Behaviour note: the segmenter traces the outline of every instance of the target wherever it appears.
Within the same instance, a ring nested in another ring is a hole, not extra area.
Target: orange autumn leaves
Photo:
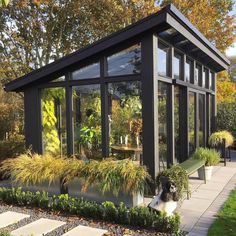
[[[190,20],[192,24],[196,26],[203,35],[215,45],[220,51],[224,52],[236,39],[236,30],[235,17],[229,15],[234,1],[230,0],[185,0],[163,0],[162,6],[167,4],[172,3]]]

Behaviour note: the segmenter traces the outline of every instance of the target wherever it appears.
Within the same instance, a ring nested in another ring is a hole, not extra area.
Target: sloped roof
[[[170,4],[156,13],[153,14],[127,27],[89,45],[47,65],[39,69],[33,71],[5,85],[5,91],[22,91],[27,87],[32,85],[48,77],[58,74],[58,75],[64,71],[69,67],[81,62],[88,58],[103,52],[127,40],[144,34],[151,31],[158,33],[159,29],[170,28],[175,29],[175,34],[173,35],[164,34],[160,33],[160,37],[162,37],[181,49],[189,52],[191,56],[198,59],[211,68],[214,68],[214,71],[218,72],[228,68],[230,61],[218,50],[190,23],[188,19],[184,17],[174,5]],[[187,45],[184,43],[187,42]]]

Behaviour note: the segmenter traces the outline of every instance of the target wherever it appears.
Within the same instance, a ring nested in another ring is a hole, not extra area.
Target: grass
[[[217,216],[217,218],[213,224],[211,226],[208,232],[208,236],[223,236],[221,235],[230,236],[236,236],[236,188],[231,194],[227,201],[226,202],[223,207],[220,211]]]

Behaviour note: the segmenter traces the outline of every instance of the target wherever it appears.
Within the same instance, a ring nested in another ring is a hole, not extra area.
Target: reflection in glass
[[[182,56],[180,54],[176,53],[174,53],[173,64],[174,79],[180,79],[181,75],[181,70]]]
[[[65,81],[65,76],[60,76],[62,77],[59,77],[51,81],[52,82],[60,82]]]
[[[191,76],[192,62],[190,60],[186,60],[185,67],[185,78],[186,82],[190,82],[191,78]]]
[[[167,46],[161,43],[158,43],[158,74],[164,76],[168,76],[169,60],[168,61],[169,53],[169,46]]]
[[[43,149],[44,153],[59,155],[64,155],[67,153],[66,128],[66,111],[65,92],[65,88],[52,88],[48,89],[43,89],[41,95],[42,99],[41,103],[42,109],[42,127]]]
[[[205,134],[204,130],[205,126],[204,124],[205,108],[205,96],[203,94],[199,94],[199,111],[198,124],[199,130],[198,132],[199,146],[202,147],[205,145],[204,138]]]
[[[201,77],[201,67],[198,65],[197,64],[195,68],[194,83],[197,85],[199,85]]]
[[[109,99],[109,130],[110,146],[111,154],[119,158],[125,158],[132,157],[133,160],[139,161],[142,153],[142,114],[141,91],[141,86],[140,82],[136,81],[137,82],[128,82],[112,83],[108,85]]]
[[[101,157],[101,112],[100,89],[100,85],[85,85],[83,86],[79,86],[73,87],[72,93],[73,95],[73,116],[74,138],[74,153],[78,156],[85,159],[89,158],[94,159],[102,158]]]
[[[189,155],[190,155],[194,152],[195,148],[195,130],[195,106],[196,106],[195,102],[195,98],[196,94],[192,92],[189,92],[189,124],[189,131],[188,135],[189,141]]]
[[[211,71],[209,74],[209,89],[213,89],[213,85],[212,87],[213,81],[213,74]]]
[[[98,62],[91,64],[81,68],[77,70],[72,73],[72,79],[75,80],[86,79],[95,78],[99,78],[100,76],[100,63]]]
[[[175,162],[179,163],[180,161],[180,142],[180,124],[179,120],[180,108],[180,88],[176,86],[174,89],[174,129],[175,147]]]
[[[129,74],[137,74],[141,72],[141,44],[137,45],[135,45],[127,49],[121,51],[108,57],[107,59],[108,67],[108,76],[115,76]]]
[[[205,87],[206,85],[207,75],[207,71],[208,70],[204,69],[202,79],[202,87]]]
[[[159,168],[162,170],[167,168],[167,114],[168,94],[168,84],[163,82],[158,81],[158,117],[159,137]]]

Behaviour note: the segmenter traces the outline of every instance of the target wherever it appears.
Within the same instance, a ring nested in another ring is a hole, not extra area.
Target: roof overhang
[[[39,81],[45,82],[46,78],[52,77],[56,75],[60,76],[64,73],[66,69],[87,59],[95,56],[108,50],[109,49],[126,41],[132,39],[139,37],[148,32],[161,32],[170,28],[174,28],[177,32],[174,42],[177,44],[176,47],[182,48],[186,47],[186,42],[189,43],[188,46],[191,50],[191,55],[205,61],[205,62],[210,68],[214,68],[214,72],[218,72],[227,69],[231,62],[211,44],[188,20],[179,12],[175,6],[171,4],[156,13],[149,16],[125,28],[102,39],[82,49],[68,55],[39,69],[33,71],[5,85],[5,91],[22,91],[27,87],[32,85]]]

